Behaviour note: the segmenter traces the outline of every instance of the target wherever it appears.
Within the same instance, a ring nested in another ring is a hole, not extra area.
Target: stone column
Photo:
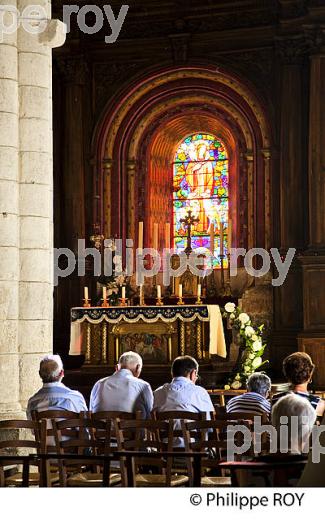
[[[0,45],[0,420],[19,416],[20,407],[19,402],[19,365],[18,342],[18,288],[19,266],[19,210],[18,199],[19,195],[18,172],[18,78],[17,33],[10,35],[4,35],[3,41]],[[13,16],[7,12],[4,19],[6,24],[10,24]],[[16,0],[8,0],[6,4],[16,7]],[[2,10],[6,7],[1,4]]]
[[[20,14],[28,5],[40,5],[46,10],[47,29],[39,34],[32,34],[21,26],[18,31],[18,70],[19,92],[19,203],[20,225],[19,300],[19,374],[20,390],[19,399],[24,410],[28,399],[40,384],[38,373],[39,360],[42,355],[52,351],[53,289],[53,184],[52,161],[52,95],[51,91],[52,73],[52,61],[51,48],[62,44],[65,38],[62,32],[62,25],[51,19],[51,2],[47,0],[18,0],[18,7]]]

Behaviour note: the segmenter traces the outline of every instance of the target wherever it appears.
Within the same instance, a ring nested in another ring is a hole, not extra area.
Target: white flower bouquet
[[[264,365],[268,363],[268,360],[263,361],[262,358],[266,345],[263,341],[263,334],[264,324],[257,327],[252,324],[250,316],[244,312],[232,302],[228,302],[225,306],[223,312],[223,316],[227,318],[232,328],[238,333],[241,344],[245,347],[240,361],[240,365],[236,367],[236,373],[231,376],[224,388],[226,389],[239,389],[244,387],[249,376]]]

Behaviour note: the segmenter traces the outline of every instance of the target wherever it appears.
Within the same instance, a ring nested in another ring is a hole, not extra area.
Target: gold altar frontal
[[[211,354],[218,354],[225,358],[225,342],[221,314],[218,306],[190,306],[137,307],[77,308],[71,309],[71,332],[70,355],[77,355],[84,354],[86,365],[112,365],[116,364],[121,354],[131,350],[139,353],[146,365],[163,365],[170,364],[173,359],[180,355],[192,355],[201,362],[209,362]]]

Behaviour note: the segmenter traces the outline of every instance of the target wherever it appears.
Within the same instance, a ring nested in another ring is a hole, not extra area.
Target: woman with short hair
[[[324,415],[325,403],[319,396],[309,393],[308,386],[311,381],[315,366],[310,356],[304,352],[295,352],[286,357],[283,362],[283,372],[286,378],[291,384],[291,391],[300,396],[307,399],[316,411],[318,417]],[[274,395],[272,399],[272,406],[282,397],[288,394],[290,392],[282,392]]]

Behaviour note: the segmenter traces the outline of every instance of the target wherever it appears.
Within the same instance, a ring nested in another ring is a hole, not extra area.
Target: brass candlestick
[[[84,308],[88,308],[91,307],[91,300],[87,298],[88,299],[83,299],[84,304],[83,305]]]
[[[198,296],[196,301],[195,304],[199,305],[203,304],[203,301],[202,301],[200,296]]]
[[[106,299],[101,299],[102,302],[101,307],[109,307],[109,301]]]
[[[156,298],[156,306],[161,306],[165,303],[163,303],[163,299],[161,298]]]
[[[120,306],[125,307],[127,306],[127,299],[125,298],[119,298]]]
[[[185,303],[183,299],[181,298],[183,297],[178,297],[177,305],[184,305]]]

